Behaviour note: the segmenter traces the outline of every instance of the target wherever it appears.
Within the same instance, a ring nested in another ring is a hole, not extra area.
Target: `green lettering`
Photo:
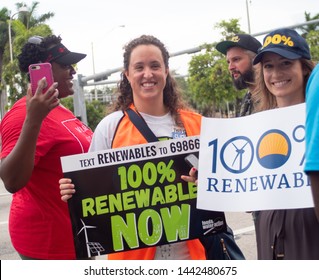
[[[195,183],[189,182],[188,183],[189,197],[190,199],[194,199],[197,198],[197,185]]]
[[[175,185],[173,184],[166,186],[164,192],[165,190],[165,197],[166,203],[171,203],[176,202],[178,198],[177,193],[177,189]]]
[[[143,179],[146,185],[147,184],[148,186],[152,186],[156,183],[157,177],[157,170],[155,164],[151,162],[147,162],[143,167]]]
[[[152,198],[152,200],[151,205],[154,206],[158,204],[158,203],[163,204],[165,203],[165,201],[162,191],[160,187],[155,187],[153,191]]]
[[[189,239],[189,230],[190,224],[189,226],[190,214],[191,206],[187,204],[182,204],[180,209],[179,205],[174,205],[170,208],[163,208],[160,210],[162,218],[164,230],[166,235],[167,240],[170,242],[177,241],[179,236],[179,240]]]
[[[110,213],[114,213],[116,211],[123,211],[122,200],[122,198],[121,193],[117,193],[116,195],[112,194],[110,194],[108,198],[109,200],[109,211]]]
[[[122,166],[118,168],[118,174],[120,178],[120,187],[122,191],[127,189],[128,188],[127,183],[127,174],[126,167],[124,166]]]
[[[142,177],[142,172],[139,166],[135,164],[131,164],[127,172],[127,181],[129,185],[133,188],[137,188],[140,187],[143,178]]]
[[[93,198],[87,198],[82,200],[82,212],[83,217],[85,217],[89,216],[89,214],[92,216],[94,216],[96,213],[94,209],[94,207],[95,203]]]
[[[155,245],[160,239],[162,235],[162,223],[160,215],[155,210],[151,209],[147,209],[142,212],[139,217],[138,222],[138,226],[139,236],[142,242],[147,245],[152,246],[150,245]],[[151,221],[152,225],[152,234],[150,234],[148,227],[148,226]]]
[[[112,216],[111,219],[112,237],[113,243],[113,247],[114,251],[120,251],[124,250],[123,238],[125,240],[130,249],[138,248],[139,246],[136,227],[136,218],[134,213],[129,213],[127,214],[126,215],[126,221],[124,221],[122,217],[118,215]]]
[[[106,199],[107,201],[107,196],[105,195],[101,196],[95,198],[96,208],[96,214],[98,215],[105,214],[109,212],[108,208],[105,206],[107,206]]]
[[[177,183],[178,194],[179,200],[180,201],[186,200],[190,199],[190,195],[188,194],[184,194],[183,191],[183,186],[181,182]]]
[[[124,210],[128,210],[135,209],[136,208],[136,204],[134,202],[134,191],[128,191],[130,192],[126,192],[122,194],[123,202],[123,208]]]
[[[150,190],[148,187],[147,189],[143,189],[136,191],[135,190],[135,195],[137,206],[137,208],[144,208],[149,207],[150,203]]]

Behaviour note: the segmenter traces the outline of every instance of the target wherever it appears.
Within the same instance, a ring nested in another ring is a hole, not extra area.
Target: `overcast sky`
[[[96,73],[122,66],[123,45],[132,39],[143,34],[155,35],[165,44],[170,52],[176,52],[196,47],[204,43],[211,43],[220,40],[219,30],[214,29],[214,25],[222,20],[227,20],[235,18],[240,19],[241,29],[248,33],[248,21],[246,3],[248,3],[250,26],[252,34],[305,22],[304,11],[310,12],[312,16],[319,14],[319,0],[224,0],[220,1],[206,0],[160,0],[156,1],[136,0],[92,0],[88,1],[70,0],[38,0],[40,4],[36,14],[42,14],[50,11],[55,13],[55,17],[46,23],[53,29],[53,33],[62,37],[62,41],[70,50],[87,53],[87,57],[78,64],[78,74],[93,75],[93,60]],[[190,58],[189,54],[170,59],[170,68],[182,74],[186,74],[187,65]],[[14,3],[19,2],[12,0],[1,0],[0,8],[5,7],[13,12],[17,12]],[[25,2],[29,7],[33,1],[26,0]],[[263,35],[256,38],[262,41]]]

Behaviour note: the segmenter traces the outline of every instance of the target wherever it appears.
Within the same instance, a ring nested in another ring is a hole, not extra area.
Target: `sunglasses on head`
[[[37,45],[41,44],[44,38],[40,36],[36,36],[38,35],[34,36],[33,36],[28,39],[28,43],[34,44]]]

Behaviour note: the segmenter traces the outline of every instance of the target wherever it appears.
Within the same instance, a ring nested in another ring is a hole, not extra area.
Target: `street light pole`
[[[93,77],[95,74],[95,64],[94,51],[93,42],[91,42],[92,61],[93,71]],[[118,28],[125,28],[125,25],[118,25],[111,28],[108,32],[107,31],[105,35],[107,35],[113,31],[114,30]],[[94,99],[97,100],[98,100],[97,89],[95,84],[94,89]]]
[[[13,61],[13,50],[12,43],[11,28],[11,24],[14,16],[22,12],[24,13],[28,12],[28,10],[26,6],[23,6],[19,8],[18,12],[17,12],[10,16],[8,27],[9,41],[10,58],[11,64]]]
[[[120,28],[125,28],[125,25],[118,25],[116,26],[115,26],[112,28],[107,32],[106,31],[106,35],[110,33],[115,29]]]
[[[95,75],[95,66],[94,53],[93,42],[91,42],[92,59],[93,71],[93,75]],[[94,92],[95,100],[98,100],[97,92],[97,88],[98,87],[94,86]]]
[[[248,28],[248,33],[251,34],[250,21],[249,11],[248,0],[246,0],[246,10],[247,14]]]
[[[20,13],[21,12],[28,12],[28,10],[26,6],[23,6],[19,8],[18,12],[17,12],[10,16],[9,22],[8,25],[9,45],[10,57],[10,61],[12,64],[13,60],[12,39],[11,32],[11,24],[14,16]],[[0,90],[0,120],[1,120],[5,113],[5,106],[7,103],[7,93],[6,88],[2,90]]]

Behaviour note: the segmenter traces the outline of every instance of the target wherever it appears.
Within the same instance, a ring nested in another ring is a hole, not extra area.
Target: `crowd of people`
[[[74,94],[72,81],[75,70],[73,66],[84,58],[85,54],[71,52],[61,42],[61,38],[53,35],[44,38],[37,36],[29,39],[19,56],[19,65],[22,72],[27,73],[29,65],[48,61],[52,66],[55,83],[43,93],[46,83],[45,79],[40,80],[35,94],[28,88],[25,97],[17,101],[1,122],[0,128],[2,145],[0,176],[7,190],[13,194],[9,223],[9,228],[12,244],[22,259],[76,259],[72,230],[67,201],[75,195],[77,187],[70,178],[64,178],[59,158],[63,156],[143,144],[148,142],[132,122],[127,110],[134,111],[150,129],[157,139],[163,140],[200,135],[201,115],[195,112],[183,101],[181,92],[169,68],[169,54],[164,44],[155,36],[143,35],[132,40],[124,47],[123,69],[118,87],[118,98],[114,105],[113,112],[104,117],[93,132],[60,103],[59,99]],[[319,90],[319,70],[312,61],[308,44],[295,30],[284,28],[272,31],[264,37],[263,44],[249,34],[235,34],[232,39],[218,43],[215,48],[225,56],[234,87],[239,90],[248,89],[241,106],[240,117],[267,110],[281,108],[306,102],[307,109],[306,126],[306,159],[305,170],[310,177],[315,208],[278,210],[272,209],[253,212],[256,235],[258,259],[319,259],[319,204],[319,160],[317,144],[319,140],[317,95]],[[173,259],[214,259],[215,251],[219,250],[211,236],[169,244],[109,254],[108,259],[124,260],[133,259],[148,260]],[[228,228],[228,235],[222,238],[224,248],[237,252],[229,259],[245,259],[233,236],[232,230]],[[181,179],[197,184],[197,169],[193,168]],[[290,38],[291,44],[270,39],[277,36]]]

